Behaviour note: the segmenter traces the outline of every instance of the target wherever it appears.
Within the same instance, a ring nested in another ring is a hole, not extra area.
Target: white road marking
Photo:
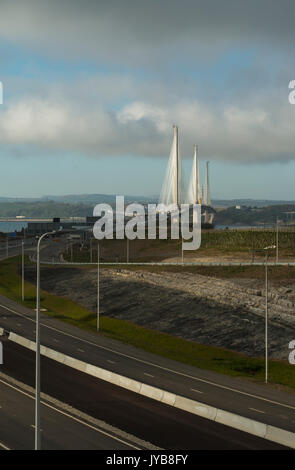
[[[79,348],[77,348],[78,351],[84,353],[85,351]]]
[[[29,426],[33,428],[35,429],[35,425],[33,424]],[[40,429],[40,432],[43,432],[43,429]]]
[[[203,379],[187,374],[147,361],[129,355],[112,349],[104,346],[99,345],[88,340],[81,338],[58,329],[45,324],[41,322],[41,325],[44,327],[57,332],[64,335],[101,349],[111,352],[120,356],[125,357],[150,366],[173,373],[177,375],[191,379],[214,386],[223,389],[231,391],[236,393],[254,398],[263,401],[295,410],[295,406],[289,405],[272,400],[256,395],[226,386],[207,380]],[[34,319],[30,318],[26,315],[16,311],[4,305],[0,304],[0,308],[1,307],[30,321],[36,323]]]
[[[249,409],[255,411],[259,413],[265,414],[266,412],[253,408],[249,407]]]
[[[11,449],[2,443],[0,441],[0,447],[5,450],[11,450]]]
[[[149,376],[149,377],[154,378],[154,376],[148,373],[144,373],[144,375]]]
[[[203,392],[199,390],[191,388],[190,390],[198,393],[202,394]]]
[[[112,364],[115,364],[115,362],[111,360],[108,360],[106,361]]]
[[[126,441],[117,437],[90,424],[55,407],[41,400],[41,404],[77,422],[85,426],[109,437],[117,441],[132,447],[137,450],[141,450],[141,449]],[[35,400],[35,396],[30,394],[11,384],[7,382],[0,378],[0,382],[26,396],[32,399],[33,400]]]

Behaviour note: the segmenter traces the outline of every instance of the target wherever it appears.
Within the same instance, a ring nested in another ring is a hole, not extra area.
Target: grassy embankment
[[[202,345],[144,328],[133,324],[129,322],[102,316],[100,334],[107,336],[150,352],[201,368],[215,371],[233,376],[239,376],[262,382],[264,378],[264,358],[250,358],[242,354],[221,348]],[[47,314],[58,319],[88,330],[96,331],[96,315],[70,300],[50,294],[41,290],[41,307],[47,309]],[[16,301],[21,303],[21,279],[18,273],[18,267],[20,263],[20,256],[0,262],[0,293]],[[295,366],[291,366],[287,362],[271,360],[269,368],[270,381],[274,384],[283,385],[295,390]],[[25,282],[25,306],[35,308],[35,285]]]
[[[276,244],[276,234],[274,230],[270,229],[259,229],[247,230],[238,229],[234,230],[203,230],[201,246],[197,251],[185,251],[185,259],[209,257],[214,261],[223,256],[240,257],[246,261],[252,261],[252,250],[262,250],[264,247]],[[158,262],[168,258],[181,257],[181,240],[146,240],[137,240],[129,241],[129,259],[133,262]],[[104,240],[100,241],[100,257],[102,261],[115,262],[126,262],[127,244],[126,240],[113,240]],[[295,257],[295,232],[293,228],[280,229],[279,236],[279,253],[281,258],[291,259]],[[73,254],[73,261],[82,262],[90,262],[90,248],[89,243],[82,250],[76,245],[74,245],[72,255],[69,249],[65,254],[65,259],[70,261]],[[255,254],[255,260],[263,261],[265,254],[257,252]],[[93,241],[93,260],[96,261],[96,240]],[[276,256],[275,250],[269,250],[270,260]]]

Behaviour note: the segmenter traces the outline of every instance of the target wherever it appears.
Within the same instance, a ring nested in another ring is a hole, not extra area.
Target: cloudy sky
[[[37,196],[45,194],[104,193],[156,195],[160,192],[173,135],[172,124],[178,124],[181,152],[188,174],[192,162],[193,144],[198,143],[202,174],[205,160],[210,160],[212,196],[216,198],[244,197],[294,200],[295,151],[295,106],[288,102],[288,84],[295,76],[295,55],[293,50],[295,6],[292,0],[203,0],[64,0],[0,0],[0,76],[4,89],[4,103],[0,107],[0,147],[1,183],[0,196]]]

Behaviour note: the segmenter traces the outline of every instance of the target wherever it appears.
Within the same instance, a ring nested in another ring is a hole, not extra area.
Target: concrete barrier
[[[118,374],[113,373],[111,379],[113,384],[120,386],[136,393],[140,393],[140,390],[142,385],[141,383],[137,381]]]
[[[295,434],[289,431],[285,430],[269,425],[267,425],[267,429],[265,437],[267,439],[278,443],[289,447],[295,449]]]
[[[64,363],[65,359],[65,355],[54,350],[47,348],[45,348],[46,354],[43,355],[45,355],[49,358],[58,362],[63,363]]]
[[[263,423],[244,417],[237,415],[233,413],[218,409],[215,420],[216,422],[227,425],[259,437],[265,438],[267,430],[267,425]]]
[[[0,336],[3,336],[4,334],[4,329],[2,328],[0,328]]]
[[[149,385],[96,366],[87,363],[41,345],[40,350],[41,354],[49,358],[73,368],[98,378],[132,391],[199,416],[251,434],[277,443],[295,449],[295,433],[288,431],[269,425],[223,410],[205,404]],[[8,339],[31,350],[36,350],[36,346],[34,342],[29,340],[14,333],[10,333]]]
[[[82,372],[85,372],[87,367],[87,363],[69,356],[65,355],[63,364],[78,370]],[[44,355],[46,355],[45,353]]]
[[[142,384],[140,390],[140,394],[141,394],[150,398],[154,399],[158,401],[162,401],[164,392],[160,389],[146,384]]]
[[[217,409],[214,407],[180,396],[176,396],[174,406],[183,410],[211,420],[215,420]]]
[[[14,333],[10,333],[8,339],[16,343],[29,349],[33,349],[31,347],[31,341],[26,338],[20,336]]]
[[[174,406],[176,398],[176,395],[170,392],[164,391],[163,392],[162,403],[164,403],[171,406]]]

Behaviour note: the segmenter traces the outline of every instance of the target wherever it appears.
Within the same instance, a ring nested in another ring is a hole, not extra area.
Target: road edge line
[[[295,433],[233,413],[178,395],[110,371],[74,358],[41,345],[40,349],[41,355],[53,360],[100,379],[163,403],[199,416],[236,429],[277,443],[295,449]],[[36,343],[15,333],[10,332],[8,339],[16,343],[33,351],[36,351]]]

